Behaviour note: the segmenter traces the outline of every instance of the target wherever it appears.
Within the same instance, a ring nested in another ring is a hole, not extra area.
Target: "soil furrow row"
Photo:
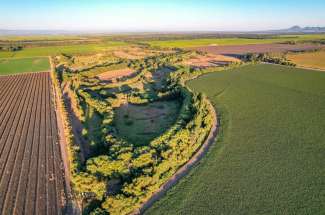
[[[39,99],[38,95],[41,88],[39,84],[39,75],[37,78],[37,82],[35,85],[34,97],[33,102],[33,107],[30,116],[31,118],[30,125],[28,128],[28,135],[26,139],[26,150],[23,159],[22,164],[22,168],[19,181],[17,194],[16,197],[14,205],[14,214],[23,214],[25,197],[26,197],[27,188],[28,180],[28,173],[30,169],[30,160],[32,159],[32,155],[34,135],[34,130],[36,125],[35,120],[37,112],[38,107]]]
[[[48,116],[46,121],[47,133],[48,133],[47,137],[47,141],[48,145],[46,155],[48,161],[47,166],[47,171],[48,176],[47,185],[47,198],[48,202],[47,203],[48,205],[53,204],[58,205],[57,197],[56,192],[57,188],[56,187],[56,174],[54,164],[55,160],[54,158],[55,154],[53,152],[53,146],[55,143],[56,135],[53,131],[52,124],[53,120],[52,115],[52,111],[53,107],[51,103],[51,87],[49,75],[47,79],[48,84],[47,93],[47,98],[46,102],[47,106],[46,110],[47,116]],[[47,214],[58,214],[57,207],[48,207],[47,210]]]
[[[46,153],[46,134],[47,136],[45,123],[46,117],[46,88],[48,87],[47,83],[46,79],[47,80],[46,76],[43,76],[42,80],[43,88],[41,97],[42,97],[41,115],[40,124],[40,140],[38,158],[38,178],[36,188],[36,193],[37,199],[35,203],[36,214],[46,214],[46,176],[46,157],[45,159]]]
[[[14,77],[13,77],[9,77],[7,78],[3,78],[1,79],[0,77],[1,82],[0,83],[0,107],[3,101],[3,99],[10,87],[13,87],[10,84],[13,78],[14,80]]]
[[[40,137],[40,127],[41,109],[42,103],[43,98],[41,97],[43,89],[42,75],[41,77],[40,75],[40,81],[39,83],[40,87],[39,96],[38,94],[39,99],[39,103],[36,116],[35,123],[34,139],[34,143],[31,160],[31,164],[30,164],[28,180],[26,200],[25,202],[24,211],[25,214],[36,214],[35,209],[35,203],[37,199],[36,192],[37,194],[38,172],[38,157],[39,153]]]
[[[7,189],[6,193],[4,194],[5,198],[4,209],[6,210],[2,213],[5,214],[12,214],[13,212],[13,206],[16,196],[20,177],[21,173],[22,163],[25,153],[26,147],[26,141],[28,134],[28,129],[30,126],[31,118],[31,114],[28,114],[31,112],[32,108],[33,101],[35,97],[35,91],[37,80],[37,79],[36,75],[33,75],[31,83],[32,90],[31,90],[29,95],[28,96],[29,98],[26,105],[24,106],[27,106],[27,110],[25,113],[25,121],[23,125],[23,130],[20,136],[20,141],[19,139],[18,147],[19,147],[17,151],[13,151],[12,154],[16,154],[16,156],[13,167],[8,167],[9,169],[13,169],[13,170],[8,181],[9,185],[4,185],[8,188]]]
[[[31,96],[32,84],[28,84],[28,89],[25,90],[24,95],[23,101],[20,105],[20,113],[15,115],[20,117],[14,119],[17,125],[13,130],[12,128],[10,134],[12,137],[13,141],[6,142],[6,146],[4,151],[6,156],[1,156],[1,157],[0,168],[1,175],[0,180],[0,189],[1,193],[6,194],[0,196],[0,210],[5,209],[4,200],[6,196],[8,186],[14,167],[17,155],[21,145],[25,144],[18,145],[22,137],[22,133],[26,119],[27,113],[27,104]],[[31,81],[35,78],[31,77]]]
[[[21,94],[19,94],[19,98],[17,101],[17,103],[13,104],[15,109],[14,110],[10,115],[7,126],[5,126],[4,135],[1,137],[0,142],[0,146],[2,146],[2,148],[0,152],[0,182],[4,172],[4,168],[10,151],[12,147],[12,143],[14,139],[17,135],[16,136],[17,128],[18,126],[20,121],[21,115],[23,108],[24,102],[26,98],[27,90],[26,90]]]
[[[49,72],[44,72],[0,77],[0,187],[0,214],[64,214],[65,199],[64,174],[58,135],[55,107],[53,100],[52,84]]]
[[[17,78],[17,79],[13,81],[18,84],[14,86],[16,87],[12,89],[10,93],[8,92],[6,96],[5,101],[2,105],[0,111],[1,109],[0,118],[0,139],[2,139],[3,134],[8,125],[9,124],[13,122],[8,121],[11,116],[11,115],[15,113],[15,109],[17,109],[17,105],[16,105],[19,101],[20,96],[21,98],[21,93],[26,84],[26,81],[25,83],[24,78]],[[0,149],[0,156],[1,154],[1,148]]]

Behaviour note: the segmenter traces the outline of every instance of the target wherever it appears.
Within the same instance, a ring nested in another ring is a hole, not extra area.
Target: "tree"
[[[109,156],[104,155],[103,156],[99,156],[88,160],[87,163],[87,169],[90,173],[94,174],[98,174],[102,176],[111,178],[114,177],[119,177],[128,174],[129,172],[128,164],[129,160],[113,160],[108,157]]]
[[[98,200],[102,200],[103,197],[106,192],[106,186],[105,182],[101,181],[100,181],[94,176],[87,173],[81,172],[77,174],[76,173],[72,179],[72,183],[75,190],[82,196],[86,198],[94,198]]]

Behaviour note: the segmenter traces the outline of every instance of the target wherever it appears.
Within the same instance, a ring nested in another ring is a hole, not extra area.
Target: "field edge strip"
[[[73,136],[71,130],[70,131],[71,126],[68,119],[69,119],[67,114],[65,110],[65,104],[63,100],[62,95],[61,89],[59,85],[59,81],[56,76],[55,71],[55,67],[51,57],[49,59],[51,69],[50,76],[52,84],[53,100],[54,105],[55,109],[56,120],[58,132],[58,137],[63,165],[64,165],[64,181],[65,181],[64,185],[67,197],[66,212],[68,214],[75,214],[77,215],[81,214],[81,209],[78,203],[74,198],[73,191],[71,187],[71,160],[69,151],[69,147],[72,145],[71,141],[72,141],[71,137]]]

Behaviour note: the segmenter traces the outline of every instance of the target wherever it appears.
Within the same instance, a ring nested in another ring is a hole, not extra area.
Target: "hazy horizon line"
[[[20,28],[22,29],[16,28],[1,28],[0,26],[0,31],[15,31],[28,34],[29,31],[31,33],[48,34],[64,33],[71,34],[77,33],[84,34],[119,34],[119,33],[123,34],[132,33],[136,34],[155,33],[163,34],[174,33],[253,33],[266,32],[279,31],[283,30],[284,31],[289,29],[293,27],[292,25],[287,28],[269,28],[257,30],[235,30],[237,29],[231,30],[200,30],[196,29],[188,30],[160,29],[134,29],[130,30],[118,29],[113,30],[105,29],[52,29]],[[301,28],[309,27],[324,28],[319,26],[305,26]],[[296,27],[300,25],[295,25]]]

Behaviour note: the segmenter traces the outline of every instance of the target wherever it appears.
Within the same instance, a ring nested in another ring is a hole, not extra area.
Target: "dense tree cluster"
[[[17,45],[12,45],[8,46],[0,46],[0,51],[5,51],[14,52],[23,50],[23,46]]]
[[[92,155],[82,164],[79,159],[75,158],[71,160],[78,163],[72,165],[72,183],[74,190],[86,205],[84,210],[92,214],[127,214],[137,209],[144,202],[182,166],[188,161],[204,142],[213,124],[209,111],[207,98],[200,94],[193,93],[183,85],[183,78],[198,75],[201,71],[195,71],[188,68],[173,68],[174,71],[163,77],[164,81],[160,83],[160,89],[155,88],[155,81],[147,76],[148,72],[153,74],[160,69],[182,60],[181,54],[163,54],[157,57],[149,57],[143,60],[135,60],[127,62],[128,66],[139,71],[136,76],[113,84],[102,83],[92,77],[95,72],[90,69],[89,73],[82,71],[76,72],[62,66],[57,66],[58,74],[62,80],[71,83],[71,87],[81,108],[92,107],[101,118],[101,139],[93,149]],[[116,134],[113,121],[114,117],[113,105],[121,95],[125,96],[128,102],[136,104],[143,104],[161,100],[178,99],[182,104],[176,122],[164,133],[147,144],[139,146],[119,138]],[[144,90],[136,90],[132,84],[139,82],[144,85]],[[73,156],[78,156],[78,148],[70,147]],[[83,134],[88,136],[88,130],[84,129]],[[81,113],[85,113],[85,109]]]
[[[269,54],[262,53],[258,54],[250,53],[251,54],[247,54],[243,56],[242,55],[242,60],[250,62],[261,62],[277,64],[282,65],[292,66],[296,66],[296,65],[288,60],[283,56],[273,56]]]

